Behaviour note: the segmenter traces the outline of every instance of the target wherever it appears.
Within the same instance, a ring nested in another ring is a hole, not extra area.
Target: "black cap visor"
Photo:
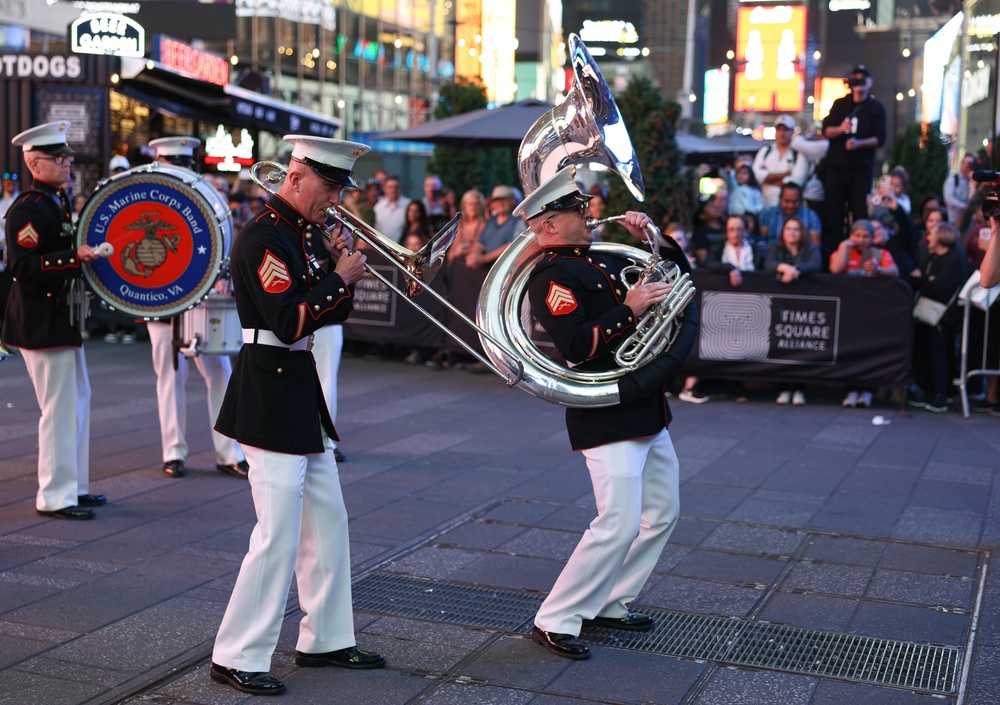
[[[359,188],[358,184],[352,179],[352,171],[325,164],[307,157],[296,157],[296,159],[307,165],[318,175],[326,180],[346,187]]]
[[[64,154],[71,155],[75,154],[74,150],[64,143],[59,143],[55,144],[34,146],[31,151],[37,151],[52,155],[57,155]]]
[[[196,164],[195,156],[186,155],[161,155],[159,158],[172,165],[179,166],[193,171]]]

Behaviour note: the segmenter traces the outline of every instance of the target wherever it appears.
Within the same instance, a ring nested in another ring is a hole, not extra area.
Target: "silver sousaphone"
[[[658,254],[659,231],[650,224],[646,234],[650,252],[630,246],[611,243],[594,243],[591,250],[618,256],[633,263],[622,272],[628,286],[655,281],[668,283],[672,290],[664,302],[650,308],[637,323],[636,330],[617,350],[616,359],[619,369],[603,372],[582,372],[563,365],[541,352],[531,338],[529,314],[525,294],[531,272],[541,253],[533,233],[528,231],[508,247],[492,267],[481,291],[477,309],[477,323],[488,334],[480,337],[484,350],[502,375],[510,375],[506,367],[512,351],[523,372],[519,387],[540,398],[570,407],[604,407],[619,403],[618,380],[668,349],[680,328],[673,322],[696,293],[687,275],[675,263],[661,260]],[[635,153],[620,113],[604,79],[583,42],[575,34],[568,38],[574,73],[573,87],[565,100],[536,121],[523,140],[518,155],[520,177],[527,195],[564,167],[595,163],[617,173],[637,200],[644,200],[644,186]],[[589,228],[625,217],[619,216],[588,222]],[[493,340],[505,340],[505,346],[497,347]]]

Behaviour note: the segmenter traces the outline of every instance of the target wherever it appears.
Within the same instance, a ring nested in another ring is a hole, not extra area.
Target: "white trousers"
[[[284,454],[249,446],[244,447],[250,467],[249,478],[258,522],[252,532],[249,546],[215,642],[213,662],[229,668],[255,672],[268,672],[280,633],[293,571],[297,579],[299,605],[306,616],[300,622],[296,650],[308,653],[322,653],[355,645],[352,605],[348,521],[332,446],[327,438],[325,453],[302,456]]]
[[[188,373],[188,358],[180,354],[177,369],[173,369],[172,323],[151,320],[147,326],[152,348],[153,365],[157,378],[156,388],[161,435],[163,461],[186,460],[189,448],[186,439],[186,384]],[[232,361],[226,354],[194,357],[196,366],[206,383],[210,426],[214,426],[221,408],[232,369]],[[217,432],[212,428],[211,435],[217,463],[225,465],[235,464],[244,460],[244,454],[236,441]]]
[[[83,347],[60,347],[43,350],[20,349],[34,387],[41,414],[39,422],[38,491],[36,498],[36,508],[41,511],[54,511],[78,504],[78,495],[89,493],[89,456],[91,391]]]
[[[598,513],[581,539],[535,618],[535,624],[543,631],[579,635],[582,621],[596,616],[623,617],[628,613],[627,604],[635,600],[652,571],[676,523],[679,513],[678,461],[668,431],[664,429],[654,437],[612,443],[583,451],[592,480]]]
[[[338,374],[343,345],[343,326],[338,324],[323,327],[315,331],[312,351],[316,364],[318,374],[323,392],[332,421],[336,424],[337,414]],[[331,439],[333,446],[337,448],[337,443]]]

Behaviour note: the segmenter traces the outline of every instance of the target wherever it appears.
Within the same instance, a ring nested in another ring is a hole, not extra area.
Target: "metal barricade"
[[[970,418],[968,383],[973,377],[1000,377],[1000,349],[993,360],[988,360],[991,310],[1000,290],[1000,286],[987,290],[979,286],[979,271],[977,270],[964,285],[958,297],[959,304],[963,309],[962,333],[960,351],[960,366],[958,384],[964,418]],[[972,336],[979,326],[977,321],[972,321],[975,310],[981,311],[983,315],[981,350],[972,350]],[[974,358],[978,363],[978,368],[970,369],[970,353],[980,353]]]

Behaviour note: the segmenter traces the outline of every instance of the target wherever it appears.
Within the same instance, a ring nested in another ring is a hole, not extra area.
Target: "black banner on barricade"
[[[691,305],[698,305],[701,321],[700,337],[684,368],[685,374],[707,377],[778,381],[853,384],[864,387],[896,387],[904,385],[909,374],[912,342],[912,293],[908,285],[898,279],[837,276],[821,274],[805,277],[791,285],[781,284],[772,275],[745,272],[742,287],[732,288],[728,275],[697,270],[692,278],[699,294]]]
[[[489,272],[489,267],[469,268],[465,265],[464,259],[459,258],[445,265],[445,281],[450,302],[470,320],[475,321],[478,301],[482,287]],[[477,332],[468,324],[454,316],[449,316],[449,329],[468,345],[481,354],[485,355]],[[458,342],[449,337],[445,340],[447,348],[452,352],[467,353]]]
[[[413,347],[418,346],[437,349],[442,346],[444,333],[408,302],[399,301],[400,297],[374,276],[370,274],[355,286],[354,307],[349,319],[344,325],[345,339]],[[368,264],[392,283],[396,288],[401,289],[405,276],[398,268],[386,262],[385,258],[367,248]],[[422,292],[415,297],[414,301],[440,321],[445,322],[446,308],[429,294]],[[439,277],[432,284],[436,291],[441,291]]]

